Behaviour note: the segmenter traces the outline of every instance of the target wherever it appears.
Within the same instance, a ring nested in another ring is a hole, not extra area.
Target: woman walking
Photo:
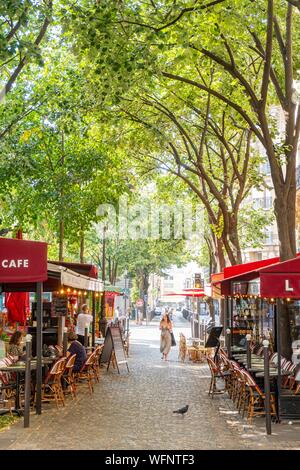
[[[168,314],[169,313],[165,313],[160,323],[161,336],[160,343],[160,351],[162,354],[162,359],[167,360],[167,357],[171,348],[172,342],[171,334],[173,326]]]

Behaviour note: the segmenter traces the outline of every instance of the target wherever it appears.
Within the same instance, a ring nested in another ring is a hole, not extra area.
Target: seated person
[[[73,371],[76,372],[80,371],[80,370],[87,358],[86,350],[85,349],[83,345],[78,341],[77,336],[74,332],[70,332],[68,336],[68,339],[70,343],[71,343],[67,352],[67,358],[71,355],[76,354],[76,357],[74,366]]]
[[[16,331],[11,337],[9,343],[7,351],[7,354],[18,357],[18,359],[24,355],[23,346],[21,345],[22,337],[22,332],[18,331]]]

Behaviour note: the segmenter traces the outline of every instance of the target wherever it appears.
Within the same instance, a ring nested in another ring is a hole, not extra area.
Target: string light
[[[64,294],[64,289],[61,289],[60,292],[60,294]]]
[[[75,288],[73,291],[73,294],[76,294],[77,292],[77,290]]]
[[[87,292],[85,290],[84,295],[85,296],[87,296]]]
[[[70,287],[69,289],[68,287],[67,292],[70,293],[71,291]]]

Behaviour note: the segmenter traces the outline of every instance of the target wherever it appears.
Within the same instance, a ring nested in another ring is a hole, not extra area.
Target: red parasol
[[[172,292],[168,294],[165,294],[165,296],[177,296],[192,297],[196,297],[200,298],[201,297],[205,297],[206,295],[203,290],[199,290],[192,289],[188,290],[179,292]]]

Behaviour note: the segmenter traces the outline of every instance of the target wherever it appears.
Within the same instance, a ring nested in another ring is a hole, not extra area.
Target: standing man
[[[78,341],[84,346],[85,328],[89,328],[93,320],[93,316],[89,314],[89,310],[87,304],[83,304],[81,310],[82,310],[80,314],[78,315],[77,320],[76,332],[78,336]]]

